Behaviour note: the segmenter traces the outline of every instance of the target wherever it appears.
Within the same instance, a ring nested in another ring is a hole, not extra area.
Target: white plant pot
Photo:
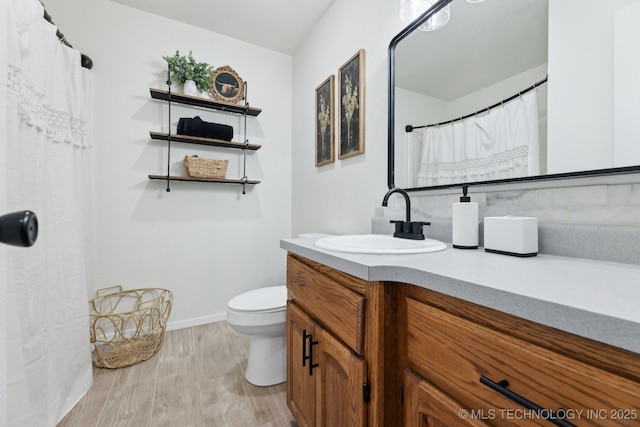
[[[183,93],[186,95],[195,96],[199,96],[199,91],[197,87],[195,82],[192,80],[186,80],[184,83],[183,89]]]

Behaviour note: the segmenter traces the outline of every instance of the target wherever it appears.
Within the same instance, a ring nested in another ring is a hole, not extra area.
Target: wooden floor
[[[193,427],[213,426],[218,427],[296,427],[295,422],[286,405],[286,383],[269,387],[256,387],[247,382],[244,377],[249,338],[233,331],[225,321],[167,332],[163,346],[159,352],[149,360],[127,368],[109,369],[94,368],[94,383],[89,392],[60,423],[58,427],[76,426],[80,427],[149,426]]]

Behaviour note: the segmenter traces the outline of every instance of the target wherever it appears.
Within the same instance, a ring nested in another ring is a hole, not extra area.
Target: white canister
[[[467,194],[467,185],[463,186],[463,195],[460,199],[460,203],[453,203],[452,210],[452,243],[454,248],[463,249],[477,249],[479,244],[478,233],[479,226],[478,215],[478,202],[470,202],[470,198]]]

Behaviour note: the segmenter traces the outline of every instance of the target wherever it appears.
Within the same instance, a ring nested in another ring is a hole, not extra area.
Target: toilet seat
[[[228,304],[229,309],[237,312],[254,313],[271,312],[286,309],[287,291],[285,286],[273,286],[252,290],[239,295],[230,300]]]
[[[235,297],[228,302],[227,317],[227,321],[231,324],[237,327],[254,327],[284,324],[286,320],[286,307],[287,293],[286,286],[272,286],[258,289],[246,292]]]

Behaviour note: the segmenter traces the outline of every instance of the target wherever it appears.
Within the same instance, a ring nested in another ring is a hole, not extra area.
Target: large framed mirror
[[[636,125],[640,110],[640,0],[613,0],[605,2],[594,0],[437,0],[435,4],[394,38],[389,45],[389,80],[388,185],[412,191],[453,187],[598,175],[640,172],[640,127]],[[425,25],[444,9],[450,14],[448,23],[437,30],[422,31]]]

